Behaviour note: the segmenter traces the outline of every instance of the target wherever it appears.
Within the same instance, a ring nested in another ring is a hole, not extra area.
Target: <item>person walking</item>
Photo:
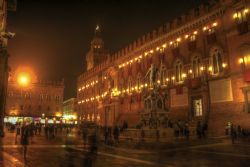
[[[17,125],[16,132],[15,143],[17,143],[17,139],[18,137],[21,133],[21,129],[20,125]]]
[[[23,148],[23,154],[24,160],[26,160],[27,148],[27,147],[29,143],[29,130],[28,126],[23,125],[25,126],[22,127],[21,134],[21,144]]]

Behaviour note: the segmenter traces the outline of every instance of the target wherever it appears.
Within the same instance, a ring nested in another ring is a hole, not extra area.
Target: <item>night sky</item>
[[[15,32],[17,36],[9,42],[10,65],[13,72],[19,66],[28,66],[32,68],[39,78],[50,80],[54,80],[65,79],[65,99],[76,96],[76,79],[82,72],[86,70],[85,63],[85,55],[89,48],[96,24],[100,25],[106,48],[112,53],[117,51],[144,34],[160,26],[174,18],[186,12],[191,8],[195,7],[205,0],[127,0],[88,0],[83,0],[79,1],[73,0],[69,1],[43,0],[18,0],[17,12],[8,12],[8,31]]]

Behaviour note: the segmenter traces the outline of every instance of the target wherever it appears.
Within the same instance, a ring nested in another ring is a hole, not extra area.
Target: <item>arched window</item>
[[[183,80],[182,76],[183,68],[183,63],[179,60],[178,59],[175,63],[175,78],[177,83],[180,82],[184,81]]]
[[[200,69],[201,63],[200,65],[201,62],[200,57],[197,55],[193,57],[192,60],[192,70],[193,78],[199,77],[200,73]]]
[[[222,50],[216,47],[217,48],[213,48],[210,53],[210,64],[212,69],[211,70],[212,74],[215,75],[216,75],[222,72],[223,71],[222,62]]]

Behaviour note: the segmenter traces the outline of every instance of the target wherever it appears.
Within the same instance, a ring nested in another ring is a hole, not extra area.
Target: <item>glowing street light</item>
[[[20,86],[25,87],[29,86],[31,79],[29,74],[27,73],[21,72],[23,73],[18,74],[17,81]]]

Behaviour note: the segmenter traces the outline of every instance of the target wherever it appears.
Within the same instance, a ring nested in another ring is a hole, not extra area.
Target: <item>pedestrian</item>
[[[26,160],[27,148],[27,147],[29,143],[29,130],[28,126],[26,126],[24,125],[21,130],[21,144],[23,147],[23,154],[24,160]]]
[[[198,138],[201,139],[202,135],[201,132],[202,134],[201,129],[201,122],[199,120],[197,123],[196,130]]]
[[[230,133],[231,131],[231,136],[232,144],[236,143],[235,142],[236,134],[235,128],[234,130],[234,126],[235,125],[231,124],[231,127],[230,131],[231,129]]]
[[[15,143],[17,143],[17,139],[21,132],[21,128],[20,125],[17,125],[16,132]]]
[[[84,148],[87,144],[88,134],[88,129],[87,128],[83,128],[83,132],[82,133],[83,136]]]

